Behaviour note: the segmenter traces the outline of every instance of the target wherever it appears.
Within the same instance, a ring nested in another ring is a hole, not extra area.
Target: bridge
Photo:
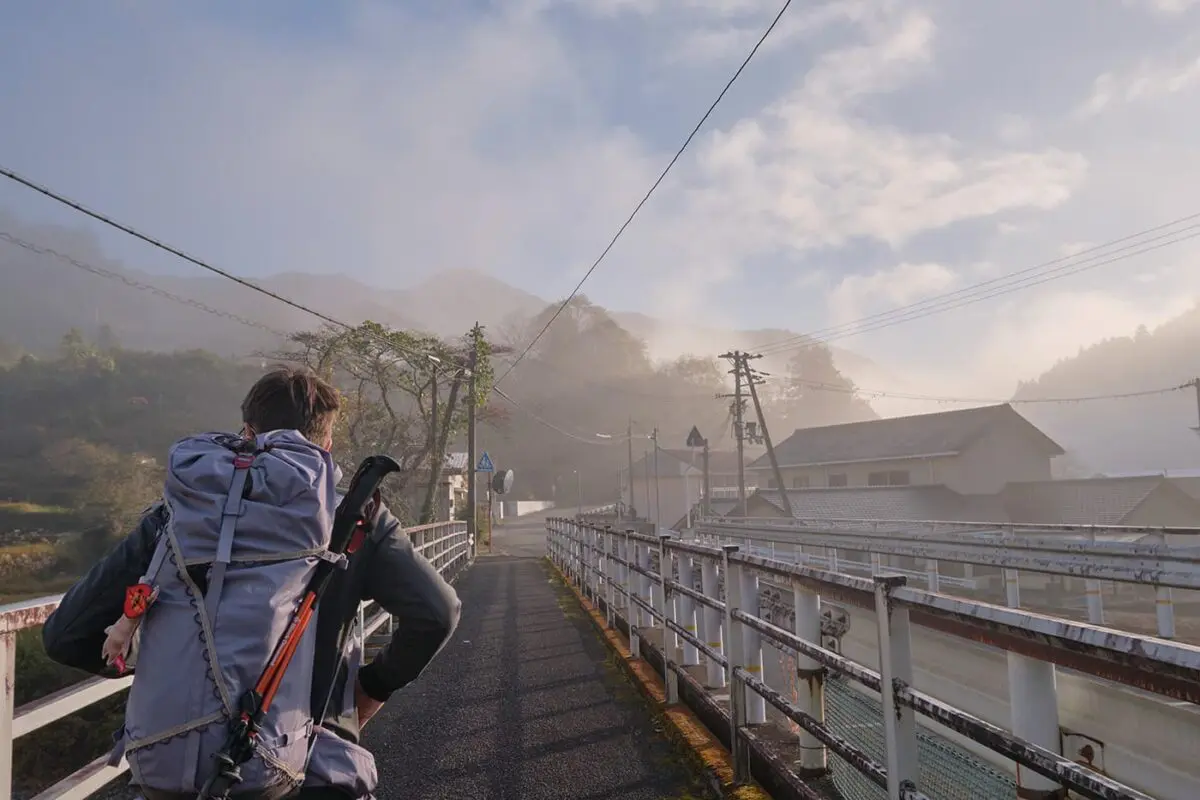
[[[395,696],[364,731],[364,744],[377,755],[381,798],[575,798],[629,800],[696,797],[953,800],[1069,797],[1190,800],[1200,796],[1200,714],[1200,648],[1175,640],[1173,591],[1200,589],[1196,530],[1123,528],[1003,527],[914,521],[810,520],[701,520],[686,534],[649,535],[598,522],[535,515],[496,529],[493,550],[477,555],[462,522],[410,529],[415,545],[458,587],[464,615],[453,640],[419,680]],[[13,751],[25,736],[127,688],[132,679],[90,679],[14,708],[18,632],[43,622],[58,598],[48,597],[0,608],[0,663],[5,689],[0,726],[0,800],[63,800],[134,797],[122,773],[98,758],[48,787],[13,787]],[[1146,592],[1153,602],[1153,633],[1106,628],[1102,587],[1114,584]],[[1082,595],[1087,620],[1022,602],[1021,592],[1036,575],[1062,579],[1072,600]],[[367,605],[359,623],[369,643],[386,639],[391,619]]]

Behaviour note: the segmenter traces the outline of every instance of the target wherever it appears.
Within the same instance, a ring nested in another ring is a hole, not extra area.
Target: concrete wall
[[[540,501],[536,500],[518,501],[505,500],[494,504],[499,507],[499,517],[504,518],[517,517],[548,509],[554,508],[555,504],[551,501]]]

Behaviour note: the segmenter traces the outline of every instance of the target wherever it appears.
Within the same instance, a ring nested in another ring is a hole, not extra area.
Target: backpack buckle
[[[238,453],[234,455],[233,464],[235,469],[240,470],[247,469],[252,466],[255,459],[255,454]]]

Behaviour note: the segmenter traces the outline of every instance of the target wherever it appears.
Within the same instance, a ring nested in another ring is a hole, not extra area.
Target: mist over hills
[[[157,351],[203,348],[223,356],[243,358],[281,347],[285,332],[315,328],[319,319],[212,275],[178,276],[142,272],[107,258],[95,239],[83,229],[27,225],[0,210],[0,231],[76,259],[75,266],[54,255],[35,253],[0,238],[0,341],[35,352],[51,351],[71,326],[93,336],[105,326],[124,347]],[[488,327],[491,338],[523,346],[527,322],[553,302],[489,276],[468,270],[443,271],[411,287],[397,290],[370,286],[346,276],[297,273],[278,274],[254,281],[260,286],[351,324],[367,319],[447,337],[462,335],[476,320]],[[1147,397],[1068,404],[1023,404],[1017,408],[1069,451],[1067,475],[1185,469],[1200,466],[1200,437],[1190,429],[1200,424],[1195,394],[1189,390]],[[1018,387],[1015,400],[1117,394],[1179,385],[1200,375],[1200,306],[1156,329],[1098,342]],[[797,335],[782,329],[730,330],[695,322],[668,321],[635,312],[608,312],[624,328],[647,343],[651,358],[666,360],[682,354],[711,356],[729,349],[753,349]],[[888,369],[855,352],[832,346],[836,367],[849,378],[875,389],[903,384],[889,377]],[[775,374],[785,373],[787,355],[762,360],[761,367]],[[158,295],[163,292],[175,294],[176,301]]]
[[[0,210],[0,229],[28,242],[76,259],[75,266],[56,256],[32,252],[0,239],[0,276],[5,290],[0,295],[0,338],[36,352],[55,348],[64,331],[74,326],[93,334],[105,324],[125,347],[149,350],[206,349],[225,356],[243,356],[277,347],[282,338],[276,333],[312,328],[322,323],[312,316],[205,272],[186,277],[142,272],[106,257],[96,240],[85,231],[54,226],[29,226]],[[352,325],[370,319],[400,328],[415,329],[445,337],[461,336],[477,321],[487,327],[493,338],[521,345],[526,323],[553,302],[483,273],[461,269],[442,271],[413,286],[397,290],[370,286],[344,275],[283,273],[253,280],[256,285]],[[778,329],[740,331],[662,320],[635,312],[608,312],[626,330],[647,342],[652,359],[670,359],[682,354],[711,355],[733,348],[747,349],[796,336],[795,332]],[[842,371],[880,370],[867,357],[833,347],[835,360]],[[259,328],[203,309],[198,304],[257,323]],[[159,295],[153,288],[192,302],[191,306]],[[88,272],[80,264],[107,272],[108,276]]]

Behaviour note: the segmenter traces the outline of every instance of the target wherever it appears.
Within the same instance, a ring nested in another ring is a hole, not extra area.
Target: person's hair
[[[256,433],[285,429],[296,429],[310,441],[319,442],[330,433],[340,402],[337,389],[306,368],[279,366],[264,374],[251,388],[241,404],[242,420]]]

